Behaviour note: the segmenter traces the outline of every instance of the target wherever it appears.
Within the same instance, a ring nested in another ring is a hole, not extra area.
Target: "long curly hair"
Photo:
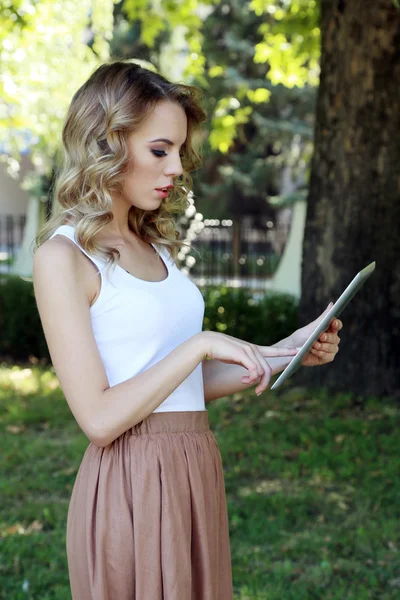
[[[201,165],[201,156],[193,146],[193,136],[207,116],[201,105],[204,96],[202,91],[195,86],[170,82],[163,76],[131,61],[115,60],[101,65],[75,93],[68,110],[62,133],[63,159],[55,178],[54,193],[59,208],[40,229],[35,239],[34,253],[60,225],[74,222],[76,240],[89,254],[100,257],[110,266],[119,261],[120,254],[117,248],[100,244],[94,237],[113,219],[111,191],[121,192],[124,176],[131,166],[128,150],[128,138],[151,113],[157,102],[167,100],[178,103],[185,111],[187,118],[187,138],[181,149],[181,157],[183,173],[157,210],[148,211],[132,206],[128,214],[128,223],[131,230],[144,241],[166,246],[174,261],[185,242],[179,239],[175,218],[184,214],[189,205],[188,197],[192,190],[193,183],[190,172]]]

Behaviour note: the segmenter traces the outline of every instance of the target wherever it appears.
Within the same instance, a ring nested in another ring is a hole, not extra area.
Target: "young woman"
[[[174,215],[184,213],[192,183],[189,173],[199,165],[200,157],[193,145],[193,136],[205,118],[198,88],[169,82],[164,77],[128,61],[116,61],[100,66],[72,98],[63,131],[64,161],[54,190],[61,210],[48,221],[37,236],[34,260],[34,286],[36,299],[52,362],[71,412],[90,441],[77,474],[68,511],[66,546],[73,600],[229,600],[233,598],[227,511],[222,464],[217,442],[210,429],[205,402],[238,391],[259,381],[257,392],[266,389],[272,374],[281,371],[310,333],[305,327],[274,347],[258,346],[221,333],[202,331],[204,304],[201,292],[179,269],[174,262],[183,243],[176,232]],[[331,361],[338,350],[340,322],[328,332],[322,348],[310,355],[308,365]],[[279,357],[280,364],[271,370],[267,357]]]

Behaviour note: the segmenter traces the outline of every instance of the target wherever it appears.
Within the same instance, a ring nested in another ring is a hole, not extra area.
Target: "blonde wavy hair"
[[[187,118],[187,138],[181,149],[181,156],[183,173],[157,210],[148,211],[132,206],[128,214],[128,223],[131,230],[144,241],[165,246],[175,262],[181,247],[186,245],[176,229],[176,216],[183,215],[189,205],[188,196],[192,189],[193,184],[190,172],[201,165],[201,156],[193,146],[193,136],[207,116],[201,105],[203,93],[200,89],[190,85],[170,82],[163,76],[131,61],[116,60],[101,65],[75,93],[68,110],[62,133],[63,159],[56,175],[54,194],[59,208],[40,229],[34,241],[33,253],[50,237],[57,227],[72,221],[74,225],[77,242],[90,254],[101,258],[110,266],[118,262],[120,257],[119,249],[100,244],[95,237],[113,218],[111,193],[122,191],[124,175],[132,168],[127,146],[128,138],[151,113],[157,102],[167,100],[178,103],[185,111]]]

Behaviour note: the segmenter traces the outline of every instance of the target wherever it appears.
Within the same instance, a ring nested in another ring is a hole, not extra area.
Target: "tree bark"
[[[321,74],[317,105],[314,154],[312,163],[302,261],[302,293],[299,316],[299,325],[310,322],[322,312],[330,301],[336,300],[358,271],[374,260],[377,268],[340,317],[344,324],[339,353],[332,364],[316,368],[305,368],[298,372],[298,382],[311,387],[323,386],[333,392],[348,391],[361,397],[376,396],[400,397],[400,54],[400,12],[391,0],[321,0]]]

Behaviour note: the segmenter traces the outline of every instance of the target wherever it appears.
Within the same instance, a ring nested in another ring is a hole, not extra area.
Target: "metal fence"
[[[180,254],[182,269],[199,286],[210,284],[222,285],[223,283],[229,287],[243,287],[255,289],[265,289],[266,281],[272,278],[280,261],[288,236],[289,229],[288,225],[277,225],[272,221],[256,222],[250,217],[245,217],[239,223],[228,219],[224,220],[205,219],[199,232],[191,241],[192,249],[184,255]]]
[[[187,252],[182,250],[178,257],[181,269],[199,286],[211,284],[219,285],[223,283],[230,287],[244,287],[256,289],[264,289],[266,280],[271,279],[278,265],[287,240],[289,226],[278,226],[272,221],[255,222],[251,217],[244,217],[240,223],[229,219],[223,220],[206,219],[185,230],[181,229],[181,239],[190,239],[191,249]],[[0,215],[0,272],[11,272],[11,266],[21,244],[26,220],[25,215]]]

